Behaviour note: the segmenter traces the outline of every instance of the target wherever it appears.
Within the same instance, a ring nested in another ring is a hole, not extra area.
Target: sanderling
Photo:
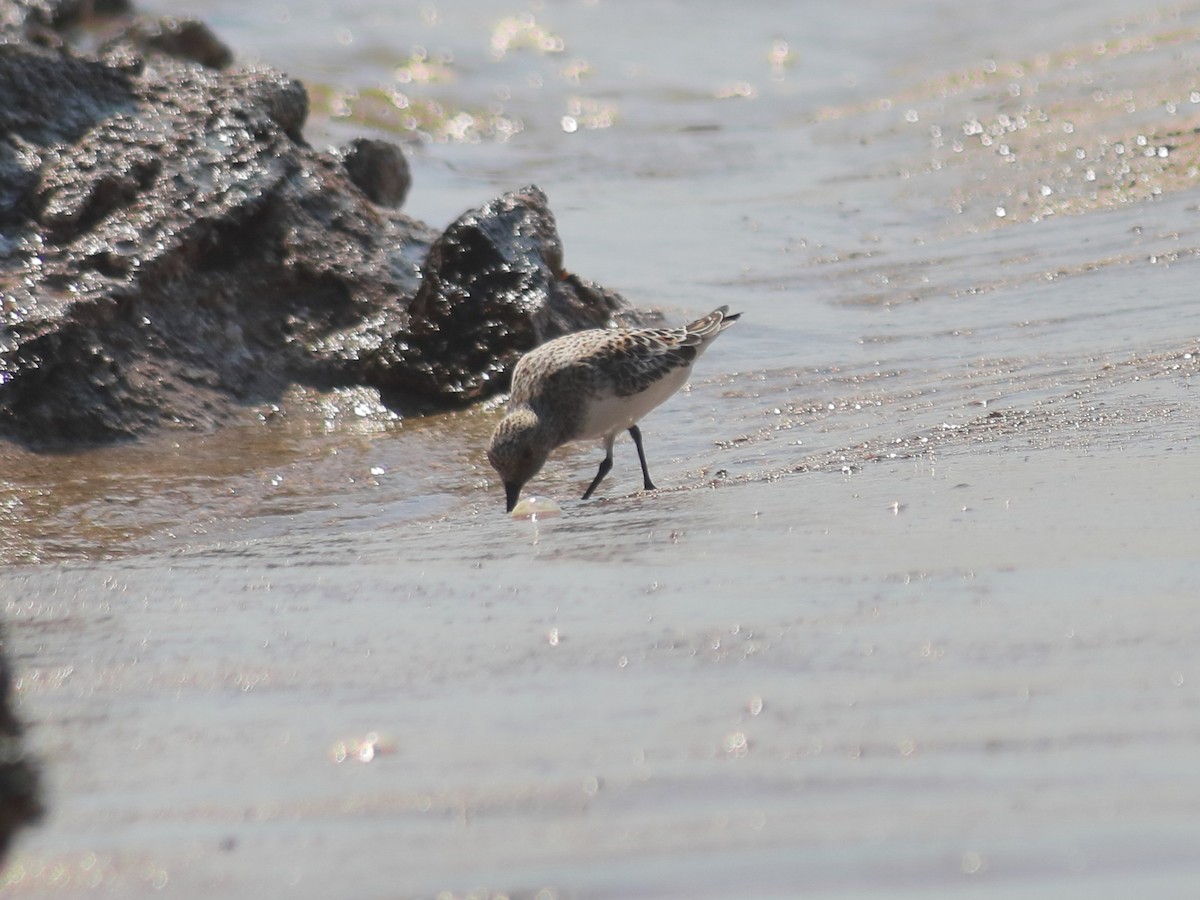
[[[673,329],[591,329],[562,336],[533,349],[520,360],[513,373],[508,411],[493,433],[487,456],[505,484],[507,511],[512,512],[523,486],[541,469],[551,451],[569,441],[601,439],[606,454],[582,499],[588,499],[611,468],[614,439],[621,431],[628,430],[637,449],[646,490],[653,490],[637,422],[687,383],[694,362],[719,333],[739,318],[724,306],[684,327]]]

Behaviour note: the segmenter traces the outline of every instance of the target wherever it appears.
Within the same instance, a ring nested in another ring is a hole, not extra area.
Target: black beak
[[[522,485],[515,482],[505,482],[506,502],[506,512],[511,513],[517,504]]]

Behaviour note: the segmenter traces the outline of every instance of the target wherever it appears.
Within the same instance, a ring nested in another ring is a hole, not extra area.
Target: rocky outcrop
[[[471,402],[503,388],[510,369],[524,352],[552,337],[583,327],[602,327],[622,304],[618,296],[563,270],[561,244],[543,192],[529,186],[464,214],[433,242],[423,266],[420,286],[409,304],[407,324],[367,355],[364,380],[403,396],[434,398],[441,404]]]
[[[0,435],[42,448],[127,438],[165,424],[211,428],[233,415],[238,406],[278,400],[287,385],[372,385],[401,410],[445,409],[503,389],[510,366],[522,352],[555,334],[608,321],[621,304],[620,298],[563,271],[561,245],[544,194],[532,187],[514,191],[465,215],[441,235],[400,212],[411,179],[401,150],[383,141],[360,140],[341,150],[319,153],[303,140],[308,98],[302,85],[272,68],[224,68],[229,53],[198,22],[129,20],[122,34],[91,56],[65,46],[59,30],[86,7],[82,2],[0,2]]]

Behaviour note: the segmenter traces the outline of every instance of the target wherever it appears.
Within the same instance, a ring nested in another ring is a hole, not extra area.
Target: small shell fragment
[[[555,517],[561,515],[561,508],[555,501],[547,497],[540,497],[531,495],[520,500],[514,508],[511,514],[513,519],[532,520]]]

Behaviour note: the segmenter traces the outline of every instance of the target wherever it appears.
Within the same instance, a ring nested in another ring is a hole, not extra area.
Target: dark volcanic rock
[[[211,31],[205,24],[191,19],[181,19],[173,17],[164,17],[160,19],[138,20],[125,31],[122,39],[131,41],[139,50],[162,53],[182,59],[193,61],[210,68],[222,69],[233,62],[233,54]]]
[[[563,272],[561,247],[543,194],[533,188],[510,194],[464,216],[442,236],[399,212],[411,180],[401,150],[381,141],[356,141],[343,151],[317,152],[302,140],[308,97],[301,84],[267,67],[224,69],[220,45],[196,24],[135,22],[93,58],[56,45],[54,35],[84,4],[0,1],[0,434],[40,447],[131,437],[163,423],[213,427],[242,404],[276,400],[288,384],[377,386],[401,409],[426,409],[461,403],[503,388],[505,371],[522,351],[555,334],[608,321],[620,298]]]
[[[7,662],[4,634],[0,629],[0,865],[4,861],[13,836],[19,827],[36,821],[42,812],[38,769],[26,756],[21,739],[21,728],[11,709],[11,677]]]
[[[619,296],[563,271],[561,243],[544,194],[532,185],[464,214],[435,241],[423,265],[421,285],[410,305],[408,325],[367,358],[367,381],[380,387],[450,403],[470,402],[495,391],[520,355],[549,338],[582,327],[602,327],[622,305]]]
[[[406,159],[401,149],[385,141],[359,138],[352,141],[342,154],[342,162],[351,179],[373,203],[399,209],[403,204],[411,185],[411,177]]]

